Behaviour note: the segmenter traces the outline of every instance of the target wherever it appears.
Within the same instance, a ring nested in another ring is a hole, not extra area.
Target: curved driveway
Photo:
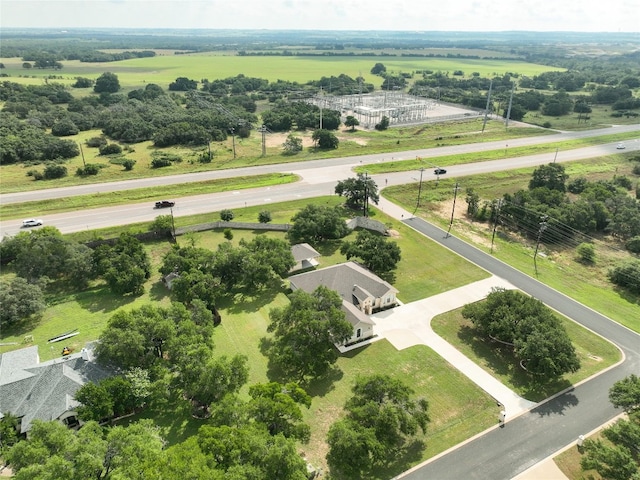
[[[608,390],[614,382],[630,374],[640,372],[640,336],[635,333],[452,236],[445,238],[444,231],[418,218],[409,218],[405,223],[545,303],[551,307],[616,343],[627,357],[621,364],[516,418],[461,446],[401,475],[404,479],[483,479],[509,479],[575,440],[580,435],[594,429],[619,413],[608,402]],[[177,183],[260,173],[268,171],[291,171],[302,176],[303,182],[275,187],[180,198],[173,212],[177,215],[187,215],[316,196],[332,194],[336,181],[350,174],[353,166],[391,160],[390,154],[307,162],[303,164],[292,164],[247,168],[240,170],[207,172],[185,176],[165,177],[16,194],[0,194],[0,202],[5,204],[32,200]],[[71,212],[43,217],[46,223],[57,226],[62,233],[151,220],[158,214],[149,204],[122,206]],[[447,167],[452,177],[542,164],[554,160],[549,154]],[[394,154],[394,159],[427,158],[442,155],[503,148],[504,142],[490,142],[482,144],[464,145]],[[640,131],[640,124],[603,131],[577,132],[550,136],[507,140],[512,147],[627,131]],[[616,152],[615,143],[561,152],[557,158],[559,162]],[[416,182],[416,171],[374,176],[379,186]],[[0,235],[11,234],[18,230],[20,221],[3,222]],[[626,141],[628,151],[640,149],[640,141]]]
[[[397,477],[407,480],[430,479],[446,480],[473,479],[491,480],[510,479],[577,439],[579,435],[592,431],[620,413],[609,402],[608,391],[612,384],[628,375],[640,373],[640,335],[592,310],[453,236],[446,237],[446,232],[418,218],[410,218],[403,222],[435,241],[542,301],[547,305],[615,343],[624,351],[625,358],[623,362],[601,374],[572,388],[566,392],[540,404],[529,412],[507,422],[504,427],[491,430],[487,433]]]

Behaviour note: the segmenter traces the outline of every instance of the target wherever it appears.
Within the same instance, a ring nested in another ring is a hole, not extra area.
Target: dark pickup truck
[[[176,204],[175,203],[174,201],[162,200],[164,201],[159,201],[155,202],[155,208],[165,208],[172,207]]]

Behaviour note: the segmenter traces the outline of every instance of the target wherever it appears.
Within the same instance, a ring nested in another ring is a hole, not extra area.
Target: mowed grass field
[[[116,73],[124,90],[142,88],[145,84],[154,83],[165,88],[178,77],[185,77],[199,81],[203,79],[213,80],[233,77],[242,74],[248,77],[264,78],[270,81],[283,80],[302,83],[321,78],[346,74],[353,78],[362,77],[366,83],[371,83],[379,88],[383,79],[370,73],[371,68],[378,62],[383,63],[389,72],[396,74],[428,70],[447,72],[451,74],[456,70],[461,70],[468,76],[477,71],[482,76],[502,75],[508,72],[531,76],[547,71],[564,70],[560,68],[508,59],[480,59],[374,56],[240,56],[233,54],[205,53],[174,55],[165,52],[154,57],[103,63],[85,63],[77,61],[62,61],[63,69],[58,71],[30,69],[23,69],[21,58],[0,58],[5,67],[2,72],[10,76],[6,80],[30,84],[39,84],[49,75],[61,76],[54,81],[65,84],[72,84],[77,76],[95,79],[104,72]]]
[[[596,253],[596,261],[591,266],[581,263],[575,250],[566,246],[542,245],[537,259],[538,273],[534,269],[533,258],[535,242],[525,240],[499,227],[495,237],[493,255],[497,258],[635,331],[640,333],[640,297],[615,287],[607,278],[608,270],[631,255],[614,239],[598,236],[593,241]],[[421,193],[421,206],[416,214],[444,228],[448,227],[451,218],[454,185],[457,181],[460,187],[453,226],[451,232],[477,246],[486,252],[490,252],[493,224],[469,221],[465,216],[466,206],[463,195],[467,188],[472,188],[481,196],[481,202],[501,198],[505,192],[512,194],[521,189],[527,189],[533,168],[523,168],[489,174],[451,179],[441,179],[437,185],[433,181],[424,183]],[[632,173],[634,153],[624,153],[563,164],[570,180],[583,176],[591,181],[610,179],[615,175],[629,177],[635,186],[640,178]],[[418,187],[417,183],[385,188],[382,195],[412,211],[415,207]]]
[[[427,434],[419,438],[426,443],[426,448],[414,448],[397,463],[394,470],[376,472],[372,478],[386,479],[396,475],[422,460],[432,456],[495,424],[498,407],[492,399],[427,347],[415,347],[399,352],[387,342],[382,340],[367,347],[353,351],[340,357],[334,374],[326,381],[311,383],[312,406],[305,414],[305,419],[312,427],[311,443],[299,446],[311,462],[326,469],[326,434],[330,426],[341,414],[342,406],[351,393],[351,387],[357,376],[384,371],[409,383],[418,395],[429,399],[431,420]],[[47,339],[75,328],[81,333],[63,343],[77,350],[87,341],[97,338],[111,315],[119,309],[137,308],[148,301],[167,306],[170,298],[157,270],[164,254],[172,247],[168,242],[154,242],[145,245],[153,264],[152,276],[145,286],[145,294],[136,298],[112,295],[101,282],[86,291],[73,294],[62,292],[49,294],[50,305],[41,320],[2,331],[2,342],[17,344],[0,346],[0,352],[22,347],[24,335],[33,335],[34,344],[39,346],[42,361],[58,357],[63,344],[47,345]],[[400,291],[399,298],[405,302],[426,297],[487,277],[487,273],[437,245],[380,211],[373,208],[373,217],[387,225],[396,232],[392,238],[401,246],[403,258],[394,276],[388,278]],[[267,357],[261,347],[262,339],[268,338],[269,310],[288,304],[285,281],[281,286],[224,299],[219,306],[223,321],[214,334],[217,355],[245,354],[248,358],[250,370],[249,384],[268,381],[270,377]],[[171,444],[181,441],[197,430],[198,422],[193,420],[188,411],[177,409],[163,412],[145,412],[145,416],[154,418]],[[220,243],[226,242],[222,230],[188,234],[177,239],[180,244],[216,249]],[[328,266],[346,260],[339,252],[340,242],[326,242],[317,246],[321,252],[320,267]],[[284,223],[308,201],[270,205],[274,223]],[[235,211],[237,221],[249,220],[254,221],[261,206]],[[251,240],[257,232],[234,229],[232,243],[237,246],[242,239]],[[334,196],[317,199],[321,205],[338,205],[343,199]],[[284,239],[282,232],[259,232],[260,234]],[[197,223],[201,218],[192,218],[189,223]],[[248,385],[240,393],[247,395]],[[453,270],[459,273],[454,276],[449,273]],[[353,232],[346,240],[356,237]]]

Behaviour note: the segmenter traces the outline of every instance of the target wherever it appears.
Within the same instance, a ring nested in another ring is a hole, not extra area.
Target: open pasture
[[[79,76],[95,79],[105,71],[117,74],[123,89],[138,88],[148,83],[155,83],[165,88],[178,77],[185,77],[199,81],[203,79],[214,80],[241,75],[264,78],[270,81],[283,80],[305,83],[310,80],[345,74],[355,78],[361,75],[366,83],[372,83],[377,87],[381,86],[383,79],[370,73],[371,68],[378,62],[383,63],[392,74],[411,73],[426,70],[449,72],[460,70],[468,76],[477,71],[482,76],[501,75],[508,72],[530,76],[559,68],[523,62],[518,60],[412,57],[348,56],[242,56],[227,54],[200,53],[196,54],[174,55],[161,54],[151,58],[144,58],[105,63],[82,63],[78,61],[62,61],[64,68],[58,71],[22,68],[22,60],[18,58],[0,58],[5,67],[3,72],[10,76],[7,80],[30,84],[39,84],[47,77],[53,75],[57,77],[54,81],[70,85]]]

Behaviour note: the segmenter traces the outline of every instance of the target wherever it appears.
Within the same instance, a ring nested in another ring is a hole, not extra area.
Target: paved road
[[[239,169],[117,182],[75,187],[0,195],[0,202],[4,205],[31,200],[51,199],[87,193],[86,189],[90,188],[92,193],[140,188],[144,186],[183,183],[214,178],[227,178],[243,175],[253,175],[268,172],[290,172],[299,176],[302,180],[293,184],[179,198],[171,198],[177,202],[173,212],[176,217],[219,211],[224,208],[239,209],[244,207],[334,194],[335,181],[353,176],[353,167],[391,160],[381,155],[368,155],[361,157],[353,157],[288,164],[254,167]],[[100,208],[42,216],[35,212],[30,216],[43,219],[45,224],[56,226],[63,234],[112,226],[151,221],[163,211],[153,209],[153,201],[142,203]],[[554,159],[550,153],[452,166],[447,167],[447,177],[458,177],[534,166],[548,163]],[[615,142],[596,146],[565,151],[558,154],[557,161],[564,162],[618,153]],[[420,172],[409,171],[371,176],[379,186],[413,183],[419,180]],[[20,231],[21,219],[1,221],[0,226],[0,238],[9,235],[14,235]],[[626,141],[627,151],[640,150],[640,140]],[[471,151],[476,148],[484,148],[487,143],[450,147],[457,150],[464,148]],[[423,175],[423,182],[435,181],[436,177],[429,168]],[[403,152],[406,158],[416,158],[409,152]],[[547,140],[549,136],[536,138]]]
[[[578,435],[590,431],[617,414],[606,398],[611,384],[631,373],[640,373],[640,336],[553,290],[454,237],[444,238],[445,232],[419,219],[411,218],[406,223],[561,312],[615,342],[625,353],[626,359],[622,364],[544,404],[471,442],[403,475],[406,479],[509,479],[576,439]],[[242,174],[261,173],[258,169],[273,168],[265,171],[291,171],[303,176],[302,182],[297,184],[177,199],[176,215],[188,215],[244,206],[272,203],[297,198],[306,198],[333,193],[336,180],[345,178],[352,166],[390,160],[389,154],[318,161],[305,163],[243,169]],[[145,204],[81,211],[44,217],[46,223],[56,225],[63,233],[150,220],[160,213]],[[498,161],[448,167],[449,177],[501,170],[545,163],[554,160],[547,155],[511,158]],[[437,156],[449,154],[503,148],[504,142],[486,143],[398,153],[393,159]],[[615,132],[640,130],[640,124],[604,131],[582,132],[524,139],[509,140],[510,146],[553,142],[568,138],[577,138]],[[7,203],[85,193],[77,187],[0,196],[0,202]],[[186,176],[145,179],[153,184],[172,184],[238,175],[238,171],[200,173],[188,180]],[[616,152],[615,143],[558,153],[557,161],[568,161],[570,155],[585,155],[576,159]],[[374,177],[378,185],[416,182],[416,171]],[[141,180],[89,186],[89,193],[146,186]],[[19,221],[3,222],[1,235],[18,231]],[[639,141],[626,141],[628,150],[640,148]]]
[[[529,412],[509,422],[502,428],[496,428],[484,435],[399,476],[404,480],[436,479],[440,480],[479,479],[505,480],[510,479],[572,442],[579,436],[596,428],[620,413],[612,407],[608,399],[608,390],[612,384],[630,374],[640,372],[640,335],[614,322],[453,236],[447,237],[444,231],[418,218],[410,218],[404,222],[444,246],[452,250],[547,304],[561,313],[614,342],[624,352],[625,360],[617,366],[540,405]]]
[[[448,146],[392,153],[345,157],[294,163],[267,165],[224,170],[218,170],[169,176],[153,177],[131,180],[56,188],[5,194],[0,194],[0,203],[6,204],[90,194],[164,185],[169,185],[258,174],[309,170],[385,162],[383,161],[423,158],[426,165],[431,166],[429,159],[442,156],[487,151],[505,148],[508,155],[508,148],[565,141],[617,133],[640,131],[640,124],[617,126],[607,129],[588,130],[514,139],[503,141],[497,141]],[[570,159],[585,158],[599,154],[596,152],[586,153],[584,157],[568,157],[576,150],[558,151],[557,161],[566,161]],[[521,165],[521,157],[503,159],[511,169]],[[638,139],[624,142],[628,148],[637,148]],[[610,153],[615,150],[615,143],[609,143],[605,149],[599,151]],[[556,154],[543,154],[545,162],[552,161]]]

